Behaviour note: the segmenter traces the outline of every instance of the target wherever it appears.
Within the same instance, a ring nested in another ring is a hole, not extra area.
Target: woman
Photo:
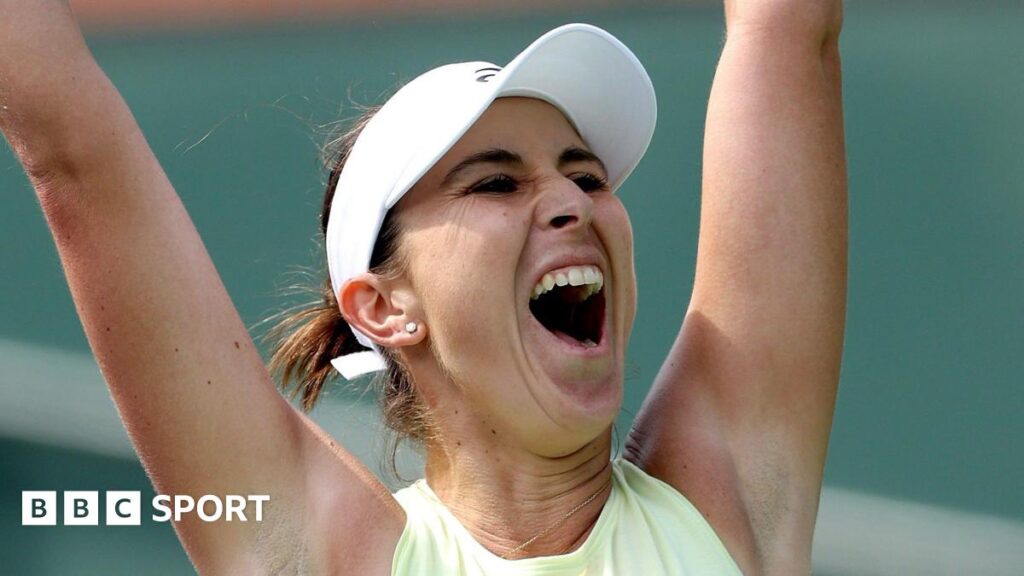
[[[325,203],[324,222],[331,279],[325,307],[285,325],[286,338],[274,361],[301,390],[308,408],[315,400],[331,362],[349,375],[385,368],[388,415],[400,431],[423,441],[427,479],[393,496],[355,459],[278,394],[183,207],[116,91],[95,65],[64,2],[0,0],[0,125],[33,183],[59,250],[85,330],[133,442],[158,491],[167,494],[270,494],[261,523],[201,522],[189,516],[174,525],[193,563],[202,573],[482,574],[806,573],[840,363],[845,301],[846,203],[838,49],[840,0],[727,0],[727,38],[711,95],[706,132],[701,226],[695,286],[681,331],[628,438],[626,458],[611,462],[611,425],[621,402],[623,357],[636,306],[630,222],[614,191],[645,149],[654,112],[642,69],[618,42],[586,26],[550,33],[503,70],[474,67],[470,86],[450,91],[402,90],[347,140]],[[438,118],[401,103],[403,95],[458,94],[467,102],[431,101]],[[596,56],[622,74],[595,79],[574,67]],[[537,62],[563,66],[560,79],[538,77]],[[124,344],[147,341],[144,352]]]

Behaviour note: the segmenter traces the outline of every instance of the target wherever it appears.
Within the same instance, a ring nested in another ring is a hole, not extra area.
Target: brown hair
[[[293,400],[301,395],[301,408],[308,413],[315,405],[327,382],[335,376],[330,360],[338,356],[367,350],[355,337],[350,327],[341,315],[329,276],[323,273],[324,278],[319,287],[304,290],[318,294],[317,300],[285,311],[273,318],[276,322],[263,339],[270,342],[273,351],[268,367],[271,373],[280,374],[280,386]],[[394,433],[388,436],[384,462],[397,478],[395,459],[398,445],[403,440],[424,441],[427,433],[424,407],[405,368],[396,354],[387,349],[380,349],[387,368],[373,380],[385,425]],[[323,246],[334,192],[342,170],[359,135],[380,107],[368,107],[341,136],[330,140],[324,149],[325,164],[331,168],[324,195],[320,217],[319,245]],[[398,248],[401,229],[393,212],[389,212],[385,217],[371,256],[369,271],[384,277],[395,277],[405,268]]]

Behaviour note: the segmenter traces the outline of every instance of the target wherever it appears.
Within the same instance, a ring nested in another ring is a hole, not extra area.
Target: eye
[[[607,188],[608,184],[607,178],[584,172],[572,174],[568,177],[573,180],[582,191],[587,192],[599,191]]]
[[[488,177],[469,188],[469,193],[478,193],[505,194],[515,192],[518,188],[518,181],[503,173]]]

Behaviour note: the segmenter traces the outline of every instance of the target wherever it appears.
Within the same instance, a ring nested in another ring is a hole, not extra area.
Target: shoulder
[[[401,507],[405,516],[404,529],[397,544],[396,558],[404,554],[411,554],[438,548],[449,548],[462,549],[467,543],[466,538],[467,534],[463,526],[427,484],[425,480],[420,480],[394,493],[395,500]]]
[[[396,499],[370,471],[362,468],[357,471],[366,477],[357,483],[345,482],[345,475],[339,473],[338,467],[351,470],[352,464],[344,464],[332,458],[324,458],[313,467],[307,485],[310,496],[306,510],[309,574],[331,574],[390,575],[396,547],[406,525],[406,514]]]
[[[670,487],[691,504],[712,528],[738,563],[752,573],[751,568],[758,565],[757,539],[742,489],[741,476],[746,462],[737,462],[724,434],[720,433],[722,425],[702,401],[700,395],[694,395],[683,405],[646,407],[627,437],[624,458],[647,475]],[[661,404],[671,403],[676,397]]]
[[[733,574],[741,573],[735,558],[717,524],[712,522],[709,514],[703,510],[680,489],[650,473],[631,459],[621,458],[614,462],[616,478],[621,496],[619,530],[625,530],[632,535],[645,534],[647,539],[655,543],[668,542],[673,554],[683,556],[687,569],[697,569],[700,573]]]
[[[395,493],[395,499],[402,507],[406,516],[405,527],[394,549],[393,574],[483,574],[488,572],[480,567],[480,559],[475,555],[480,549],[460,524],[422,479]],[[453,560],[460,567],[460,571],[453,571]]]
[[[625,458],[620,458],[613,463],[620,490],[627,504],[651,511],[656,519],[664,519],[671,518],[673,522],[683,521],[690,524],[697,530],[713,530],[708,521],[708,514],[703,512],[681,491],[677,487],[650,474],[639,465]]]

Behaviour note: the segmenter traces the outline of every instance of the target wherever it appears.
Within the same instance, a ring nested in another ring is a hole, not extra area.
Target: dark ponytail
[[[355,338],[350,328],[341,315],[329,279],[323,285],[318,299],[295,310],[289,310],[267,334],[266,338],[273,343],[273,352],[268,367],[271,372],[279,375],[281,388],[286,391],[290,390],[290,398],[294,399],[301,395],[301,407],[306,413],[314,407],[328,379],[333,376],[333,367],[329,361],[338,356],[366,350]]]
[[[265,335],[273,350],[268,367],[271,373],[279,375],[280,388],[293,399],[301,396],[301,407],[306,413],[314,407],[327,383],[336,376],[330,361],[337,356],[368,350],[358,342],[349,326],[342,316],[324,262],[324,279],[317,288],[308,291],[317,293],[316,301],[287,311],[272,319],[277,322]],[[387,462],[391,471],[396,474],[395,459],[398,444],[404,439],[424,441],[427,433],[426,413],[406,369],[391,350],[381,349],[387,368],[374,381],[385,424],[395,433],[388,439]],[[328,143],[326,155],[331,169],[326,188],[320,218],[320,247],[326,233],[334,192],[341,172],[358,136],[380,107],[371,107],[364,112],[344,134]],[[390,211],[385,217],[371,256],[370,271],[384,277],[396,277],[405,268],[398,251],[399,224]]]

